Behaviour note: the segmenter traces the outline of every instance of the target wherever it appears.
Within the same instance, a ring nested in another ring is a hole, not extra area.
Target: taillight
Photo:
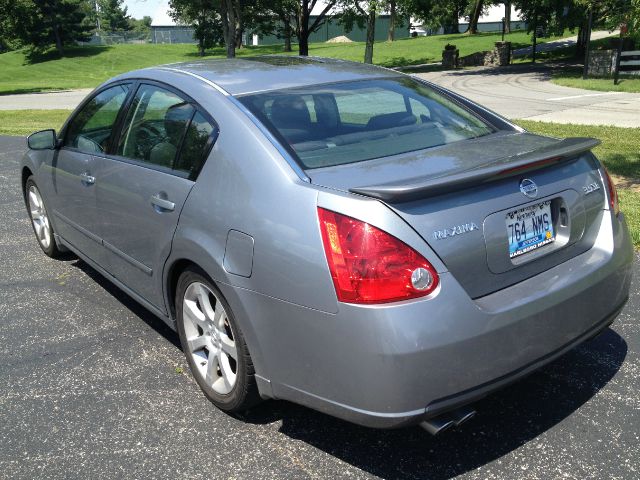
[[[609,173],[605,167],[603,167],[606,179],[608,196],[609,206],[612,212],[616,215],[620,214],[620,210],[618,196],[616,188],[611,178]]]
[[[435,290],[439,282],[439,277],[433,266],[419,253],[395,237],[365,222],[318,207],[318,213],[325,252],[339,302],[368,304],[392,302],[426,296]]]

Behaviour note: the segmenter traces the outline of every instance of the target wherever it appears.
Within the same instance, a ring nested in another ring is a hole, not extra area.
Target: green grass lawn
[[[582,79],[583,70],[581,66],[571,67],[561,66],[563,67],[554,69],[552,76],[552,82],[559,85],[568,87],[599,91],[640,92],[640,76],[632,76],[628,75],[620,78],[619,84],[614,85],[612,78],[589,78],[585,80]],[[540,63],[567,62],[583,61],[581,59],[576,59],[576,47],[572,46],[548,52],[539,52],[536,60]],[[591,41],[590,46],[591,50],[611,48],[611,37]],[[531,55],[521,56],[514,59],[512,63],[529,63],[531,60]]]
[[[10,135],[25,136],[36,131],[50,128],[54,128],[57,132],[71,112],[71,110],[0,110],[0,135]]]
[[[582,69],[564,69],[554,71],[552,75],[552,82],[559,85],[576,88],[581,88],[590,90],[603,91],[640,92],[640,76],[632,77],[631,76],[621,77],[618,84],[614,85],[612,78],[589,78],[585,80],[582,79]]]
[[[0,54],[0,94],[21,93],[60,89],[91,88],[114,75],[135,69],[161,64],[199,59],[195,45],[182,44],[164,45],[143,44],[139,45],[119,45],[100,47],[84,47],[68,48],[66,57],[57,59],[53,52],[35,59],[26,59],[24,50]],[[500,33],[483,33],[473,36],[458,34],[403,39],[392,42],[378,41],[374,48],[374,63],[388,67],[435,62],[441,60],[441,53],[447,43],[455,44],[463,55],[493,48],[494,42],[500,40]],[[309,46],[311,55],[363,61],[365,44],[360,42],[345,44],[314,43]],[[283,46],[246,47],[238,51],[239,56],[282,53]],[[528,45],[532,42],[530,35],[521,31],[506,35],[516,49]],[[219,48],[208,51],[207,58],[224,56],[224,49]]]
[[[570,125],[520,120],[518,124],[532,132],[555,137],[568,137],[575,136],[599,138],[603,143],[593,151],[619,182],[618,191],[622,210],[625,214],[631,233],[635,247],[640,249],[640,187],[640,128],[628,128],[600,126]]]

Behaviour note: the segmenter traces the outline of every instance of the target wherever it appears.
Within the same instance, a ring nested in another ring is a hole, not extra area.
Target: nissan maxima
[[[589,138],[556,139],[532,134],[477,104],[432,83],[386,69],[331,59],[270,56],[166,65],[122,74],[101,85],[74,111],[60,131],[47,130],[31,134],[21,168],[23,193],[35,235],[43,252],[53,258],[69,250],[177,331],[193,376],[210,402],[229,413],[244,410],[264,399],[286,399],[359,424],[383,428],[420,424],[432,434],[472,417],[474,401],[531,372],[607,328],[628,300],[633,249],[611,178],[591,150],[600,142]]]

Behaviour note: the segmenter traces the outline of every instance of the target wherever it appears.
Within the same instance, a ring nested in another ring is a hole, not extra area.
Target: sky
[[[153,17],[156,10],[161,3],[163,3],[163,0],[125,0],[124,4],[128,9],[128,14],[135,18],[141,19],[144,16],[148,16]]]

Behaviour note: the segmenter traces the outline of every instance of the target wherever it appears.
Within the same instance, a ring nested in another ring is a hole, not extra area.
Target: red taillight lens
[[[606,179],[609,203],[609,206],[612,212],[616,215],[618,215],[620,211],[619,202],[616,188],[611,178],[609,173],[605,167],[603,167]]]
[[[321,232],[325,251],[338,298],[340,302],[367,304],[397,301],[426,296],[435,290],[439,282],[439,277],[433,266],[415,250],[391,235],[371,225],[356,219],[327,210],[318,208]]]

